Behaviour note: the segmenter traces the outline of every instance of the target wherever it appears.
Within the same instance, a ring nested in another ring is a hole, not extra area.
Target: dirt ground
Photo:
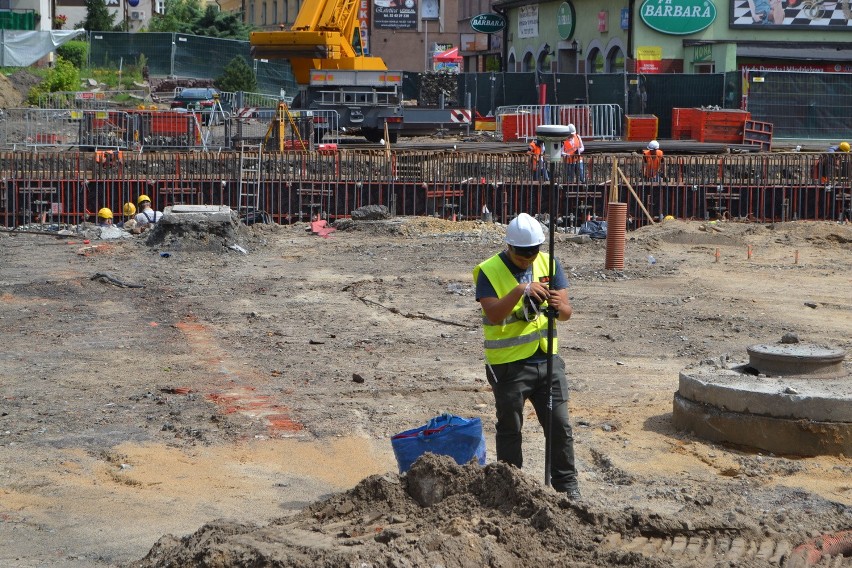
[[[0,385],[0,567],[333,566],[792,566],[791,549],[820,535],[852,528],[852,461],[844,457],[793,458],[709,443],[671,426],[672,401],[681,368],[725,353],[745,361],[747,345],[776,342],[788,331],[806,342],[852,349],[852,225],[800,222],[771,225],[670,221],[629,233],[623,273],[604,269],[606,242],[577,243],[557,234],[556,251],[570,278],[574,318],[559,324],[560,350],[568,366],[582,500],[573,504],[543,485],[544,440],[531,407],[525,426],[525,465],[522,472],[494,462],[494,404],[484,376],[481,333],[471,279],[473,265],[502,248],[503,225],[401,217],[383,222],[360,222],[320,239],[304,226],[257,225],[238,232],[239,248],[194,248],[174,238],[150,247],[142,237],[105,241],[0,232]],[[389,437],[444,412],[483,419],[489,465],[460,467],[445,459],[424,459],[406,476],[398,475]],[[850,566],[848,559],[834,558],[832,566]]]

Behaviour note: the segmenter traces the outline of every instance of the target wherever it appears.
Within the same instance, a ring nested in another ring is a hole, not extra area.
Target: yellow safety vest
[[[523,308],[523,295],[509,316],[499,324],[492,324],[482,310],[485,356],[488,364],[500,364],[523,360],[533,355],[540,348],[546,353],[548,348],[547,335],[548,319],[544,311],[531,323],[522,318],[517,318],[514,314]],[[481,270],[485,274],[501,299],[519,284],[517,280],[498,254],[477,265],[473,271],[474,283],[478,279]],[[538,281],[542,278],[548,276],[549,266],[549,255],[540,252],[533,263],[533,281]],[[558,343],[554,328],[553,354],[557,353]]]

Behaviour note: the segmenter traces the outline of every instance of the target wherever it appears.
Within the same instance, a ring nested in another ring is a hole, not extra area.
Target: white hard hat
[[[659,142],[655,140],[651,140],[653,141],[650,141],[647,147],[647,148],[651,150],[655,150],[659,149]]]
[[[505,240],[510,245],[520,247],[526,247],[540,245],[545,241],[545,237],[541,225],[536,219],[525,213],[520,213],[517,217],[510,222],[508,227]]]
[[[570,124],[570,122],[567,126],[569,134],[573,135],[574,134],[576,133],[576,128],[574,124]]]

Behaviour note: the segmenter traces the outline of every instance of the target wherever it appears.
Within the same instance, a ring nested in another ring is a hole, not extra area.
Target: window
[[[625,69],[625,61],[624,54],[618,46],[609,51],[607,59],[607,72],[612,73],[623,73]]]
[[[605,59],[600,49],[596,48],[589,53],[587,61],[589,73],[604,73],[605,67]]]
[[[255,23],[255,6],[254,2],[251,2],[249,6],[249,21],[250,25]]]
[[[266,25],[267,23],[267,6],[266,2],[263,2],[262,7],[261,21],[261,25]]]
[[[272,21],[273,25],[278,23],[278,4],[277,0],[274,0],[272,6]]]
[[[156,12],[160,14],[164,14],[165,12],[165,0],[157,0],[156,3],[155,8]]]
[[[694,74],[710,74],[715,73],[715,64],[711,62],[712,63],[694,63]]]
[[[536,70],[536,64],[532,54],[533,53],[527,52],[524,57],[523,62],[523,71],[528,72]]]

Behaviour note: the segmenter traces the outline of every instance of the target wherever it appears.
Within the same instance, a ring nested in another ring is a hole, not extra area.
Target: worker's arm
[[[483,310],[487,318],[491,324],[498,325],[510,315],[521,298],[529,286],[529,295],[539,303],[549,299],[551,295],[551,291],[543,284],[539,282],[533,282],[528,284],[524,283],[519,284],[513,288],[510,292],[501,298],[491,297],[484,297],[479,300]],[[568,316],[565,319],[570,316],[570,304]],[[567,292],[564,300],[567,300]]]

